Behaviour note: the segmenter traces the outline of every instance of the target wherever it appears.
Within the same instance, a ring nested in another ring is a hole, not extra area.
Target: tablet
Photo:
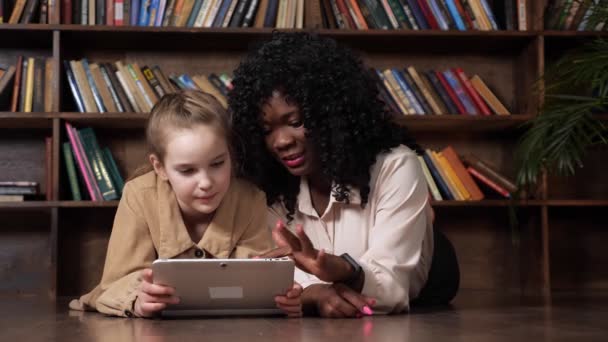
[[[294,280],[294,261],[288,258],[269,258],[265,259],[157,259],[152,265],[154,283],[175,287],[176,295],[180,297],[180,304],[170,305],[163,311],[162,316],[230,315],[265,315],[282,314],[281,310],[277,308],[274,299],[275,295],[284,295],[292,287]]]

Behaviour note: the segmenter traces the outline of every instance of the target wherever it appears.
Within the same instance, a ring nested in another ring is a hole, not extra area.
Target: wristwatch
[[[355,259],[351,257],[348,253],[343,253],[345,254],[340,255],[340,257],[350,264],[353,269],[351,276],[341,282],[349,286],[351,285],[358,280],[360,276],[363,271],[361,266],[359,265]]]

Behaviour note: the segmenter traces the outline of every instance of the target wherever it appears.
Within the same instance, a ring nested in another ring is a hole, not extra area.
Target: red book
[[[106,0],[106,25],[109,26],[114,26],[115,8],[114,0]],[[153,19],[151,18],[151,20],[155,20]]]
[[[442,72],[436,71],[434,71],[435,74],[440,81],[443,86],[457,108],[460,115],[461,114],[465,115],[467,114],[466,110],[458,97],[454,91],[445,78]]]
[[[19,56],[17,61],[15,73],[15,78],[13,88],[13,93],[11,107],[11,112],[17,112],[17,107],[18,109],[20,91],[21,85],[23,66],[23,56]]]
[[[508,191],[489,179],[475,169],[471,167],[468,167],[467,170],[472,176],[488,186],[503,196],[507,198],[511,197]]]
[[[351,15],[345,2],[345,0],[336,0],[336,2],[337,6],[343,17],[348,23],[351,29],[355,30],[359,28],[357,26],[354,21],[354,20]]]
[[[61,17],[61,24],[72,24],[72,0],[61,0],[61,12],[62,10]]]
[[[476,29],[469,14],[464,8],[461,3],[460,0],[454,0],[454,2],[458,12],[465,22],[467,29],[472,30]]]
[[[418,0],[418,3],[421,10],[427,22],[431,28],[432,29],[439,29],[439,26],[430,8],[425,0]]]
[[[480,112],[484,115],[488,116],[492,115],[490,110],[485,103],[481,98],[462,69],[463,68],[454,68],[453,71],[463,86],[467,93],[471,98],[475,104],[479,112]]]

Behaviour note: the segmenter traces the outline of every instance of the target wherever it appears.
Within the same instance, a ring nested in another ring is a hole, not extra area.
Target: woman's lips
[[[288,156],[290,157],[283,158],[284,163],[289,167],[291,168],[295,168],[300,166],[305,163],[305,158],[304,154],[297,154],[299,155]]]

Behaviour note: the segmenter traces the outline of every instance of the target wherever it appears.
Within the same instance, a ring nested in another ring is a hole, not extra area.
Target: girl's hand
[[[137,298],[134,306],[134,310],[137,316],[142,317],[152,317],[158,314],[167,307],[168,304],[179,304],[179,298],[175,295],[175,291],[173,287],[155,284],[153,282],[153,273],[151,269],[144,269],[142,272],[142,281],[139,286]]]
[[[284,295],[275,297],[275,302],[278,307],[285,312],[286,315],[291,318],[298,317],[302,317],[302,304],[301,297],[303,290],[299,284],[294,282],[293,287]]]
[[[303,295],[303,302],[308,305],[313,306],[321,317],[338,318],[360,318],[364,316],[373,314],[372,306],[376,304],[374,299],[363,295],[342,284],[316,284],[308,287]]]
[[[323,250],[318,250],[313,247],[312,243],[304,231],[302,225],[296,225],[296,235],[287,230],[282,221],[278,220],[272,234],[276,244],[282,249],[290,251],[287,254],[293,259],[297,267],[306,272],[314,275],[321,280],[328,282],[337,282],[344,281],[350,278],[353,271],[352,266],[341,257],[327,253]]]

